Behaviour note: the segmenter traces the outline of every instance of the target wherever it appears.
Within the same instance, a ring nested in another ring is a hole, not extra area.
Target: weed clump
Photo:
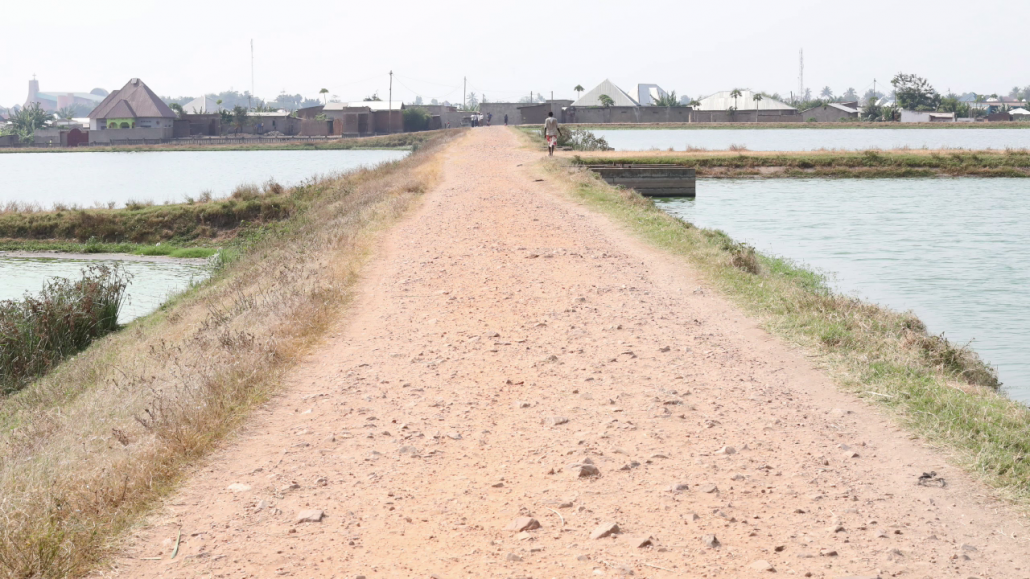
[[[63,278],[55,278],[47,282],[39,295],[17,300],[0,301],[0,394],[8,394],[21,388],[29,381],[46,373],[63,359],[84,349],[94,340],[118,329],[117,318],[131,277],[116,266],[90,265],[83,272],[82,278],[75,281]]]

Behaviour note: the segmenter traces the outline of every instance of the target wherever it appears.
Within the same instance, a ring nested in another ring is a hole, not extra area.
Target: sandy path
[[[516,137],[502,128],[477,129],[447,152],[444,183],[428,195],[421,210],[394,230],[362,286],[362,298],[328,343],[297,370],[290,389],[256,415],[239,439],[215,455],[130,542],[107,576],[152,577],[555,577],[632,574],[644,577],[754,577],[774,572],[805,577],[1029,577],[1026,521],[868,407],[841,393],[802,355],[774,339],[701,285],[685,265],[626,236],[605,219],[564,199],[548,182],[535,182],[527,169],[541,154],[519,149]],[[504,528],[519,516],[533,517],[543,528],[518,533]],[[918,486],[918,475],[932,469],[945,477],[946,488]],[[590,459],[600,475],[578,478],[570,465]],[[615,521],[622,533],[593,540],[596,526]],[[311,509],[325,511],[321,522],[297,523],[299,512]],[[176,560],[167,560],[180,527],[183,540]],[[704,535],[716,535],[720,547],[707,547]]]

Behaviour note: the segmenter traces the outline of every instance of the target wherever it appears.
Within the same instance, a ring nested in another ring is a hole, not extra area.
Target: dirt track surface
[[[104,577],[222,577],[451,578],[620,576],[651,577],[757,577],[776,574],[804,577],[1029,577],[1026,521],[865,404],[837,391],[803,354],[773,338],[715,294],[682,262],[633,240],[606,219],[569,201],[550,181],[536,182],[533,165],[542,153],[519,148],[518,138],[500,127],[476,129],[445,152],[444,179],[415,214],[391,231],[361,286],[361,297],[324,346],[298,368],[287,391],[255,415],[239,438],[211,457],[126,546]],[[932,470],[947,481],[946,487],[918,485],[919,475]],[[522,531],[506,528],[523,516],[540,526]],[[297,522],[302,511],[322,511],[321,522]],[[590,535],[611,522],[620,532],[598,539]],[[178,555],[169,560],[181,528]]]

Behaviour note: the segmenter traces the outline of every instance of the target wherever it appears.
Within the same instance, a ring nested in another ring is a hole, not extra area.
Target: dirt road
[[[804,577],[1030,577],[1026,521],[868,406],[837,391],[803,354],[771,337],[713,293],[681,261],[641,244],[598,215],[569,201],[548,181],[536,181],[533,165],[542,153],[520,149],[517,137],[500,127],[475,129],[446,152],[443,181],[415,214],[392,231],[361,286],[361,297],[327,343],[297,370],[288,390],[255,416],[240,437],[210,459],[128,543],[105,577],[244,577],[429,578],[637,576],[642,577],[756,577],[774,573]],[[917,484],[922,473],[933,470],[948,483]],[[181,531],[177,557],[169,559]]]

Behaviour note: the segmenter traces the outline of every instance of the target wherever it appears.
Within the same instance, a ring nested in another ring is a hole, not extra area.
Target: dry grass
[[[382,231],[408,210],[439,177],[433,154],[449,137],[443,136],[403,161],[308,185],[308,205],[284,222],[256,227],[240,235],[234,245],[222,252],[224,267],[211,281],[177,299],[166,308],[101,341],[14,396],[0,402],[0,576],[10,578],[63,577],[85,573],[105,556],[109,542],[176,484],[184,466],[197,459],[240,424],[250,409],[268,399],[300,356],[316,343],[350,299],[352,286]]]

